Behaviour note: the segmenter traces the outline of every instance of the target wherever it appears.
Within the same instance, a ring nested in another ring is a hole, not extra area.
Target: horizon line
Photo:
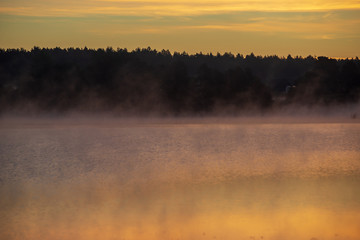
[[[233,57],[233,58],[242,57],[244,58],[252,55],[257,58],[259,57],[262,58],[276,57],[280,59],[286,59],[290,57],[294,59],[305,59],[310,57],[318,60],[320,58],[324,57],[329,59],[342,60],[359,60],[359,57],[357,56],[349,58],[350,57],[339,57],[319,55],[320,56],[314,55],[309,55],[305,56],[288,54],[287,56],[283,55],[282,56],[275,54],[257,55],[253,52],[247,53],[249,54],[244,54],[239,52],[235,53],[228,51],[221,52],[217,51],[216,53],[212,52],[205,52],[201,51],[193,53],[190,53],[186,51],[178,51],[174,50],[166,49],[157,50],[156,48],[151,48],[150,46],[146,47],[137,47],[129,50],[129,49],[125,47],[123,48],[119,47],[115,48],[111,46],[107,46],[106,48],[99,47],[95,48],[85,46],[83,47],[73,47],[75,46],[67,47],[58,47],[60,46],[52,47],[42,47],[34,45],[32,48],[21,47],[13,48],[4,48],[0,47],[0,51],[14,51],[12,50],[31,52],[35,50],[36,48],[42,50],[53,50],[58,49],[67,51],[70,49],[80,50],[85,51],[83,50],[100,51],[111,51],[115,52],[124,51],[131,53],[139,51],[151,51],[159,53],[169,53],[173,57],[176,55],[187,55],[190,57],[198,55],[211,56],[217,57],[218,55],[222,56],[229,55]]]

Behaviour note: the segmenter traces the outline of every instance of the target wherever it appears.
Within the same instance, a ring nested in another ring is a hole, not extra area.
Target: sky
[[[304,0],[300,1],[286,0],[195,0],[141,0],[137,1],[123,0],[0,0],[0,48],[21,48],[30,49],[35,46],[52,48],[57,47],[67,48],[72,47],[104,48],[108,47],[133,49],[150,47],[157,50],[168,49],[172,51],[194,53],[200,52],[207,53],[228,52],[245,54],[286,56],[290,54],[294,56],[325,56],[337,58],[347,58],[360,57],[360,0]]]

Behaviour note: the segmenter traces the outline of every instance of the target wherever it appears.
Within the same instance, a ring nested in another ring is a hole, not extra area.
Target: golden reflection
[[[357,240],[360,236],[359,224],[360,220],[360,209],[353,209],[344,211],[305,207],[297,207],[293,209],[278,209],[271,211],[266,211],[244,208],[238,212],[220,212],[216,209],[206,209],[209,211],[196,213],[185,219],[178,215],[174,215],[173,212],[167,212],[168,216],[163,216],[155,208],[143,213],[136,213],[132,216],[113,215],[111,210],[99,212],[95,209],[91,212],[70,212],[75,216],[61,220],[47,217],[42,219],[26,215],[17,221],[17,225],[11,229],[15,231],[8,234],[14,239],[22,239],[23,235],[28,239],[110,239],[224,239],[248,239],[252,237],[256,239],[292,239],[296,240],[305,239],[309,240],[313,237],[320,239],[340,239]],[[40,209],[32,209],[30,211],[43,211]],[[58,210],[61,215],[62,210]],[[154,206],[147,207],[154,208]]]
[[[11,206],[5,213],[7,221],[3,223],[6,230],[3,236],[9,236],[13,239],[48,239],[105,239],[127,239],[131,240],[154,239],[259,239],[282,240],[291,239],[296,240],[309,239],[357,240],[360,236],[360,190],[356,190],[360,180],[357,175],[350,176],[305,178],[291,177],[252,177],[214,183],[194,184],[190,182],[185,183],[153,182],[146,184],[134,184],[127,188],[122,186],[120,182],[107,181],[100,184],[91,179],[79,185],[67,183],[35,184],[26,183],[16,186],[9,186],[13,192],[7,201],[3,199],[2,206]],[[1,187],[2,193],[7,190]]]

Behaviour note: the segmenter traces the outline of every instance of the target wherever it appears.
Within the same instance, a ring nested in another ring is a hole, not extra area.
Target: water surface
[[[43,121],[2,123],[0,129],[0,197],[0,239],[7,239],[170,239],[294,239],[317,239],[356,240],[360,238],[360,123],[268,123],[234,122],[230,123],[132,122],[118,120],[87,124],[86,122],[66,123],[53,120]]]

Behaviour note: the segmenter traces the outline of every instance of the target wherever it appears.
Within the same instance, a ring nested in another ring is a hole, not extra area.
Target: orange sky
[[[21,47],[29,49],[36,45],[42,47],[79,47],[104,48],[108,46],[132,49],[139,47],[151,47],[159,50],[166,49],[173,51],[186,51],[190,53],[201,52],[229,52],[246,54],[253,52],[258,55],[269,55],[276,54],[281,56],[294,55],[324,55],[332,57],[353,57],[360,56],[360,48],[358,43],[360,39],[360,0],[321,0],[317,1],[307,0],[300,1],[268,0],[249,1],[241,0],[226,0],[222,1],[208,0],[193,1],[187,0],[176,0],[172,1],[156,0],[127,1],[123,0],[35,0],[31,1],[19,0],[0,0],[0,48],[17,48]]]

